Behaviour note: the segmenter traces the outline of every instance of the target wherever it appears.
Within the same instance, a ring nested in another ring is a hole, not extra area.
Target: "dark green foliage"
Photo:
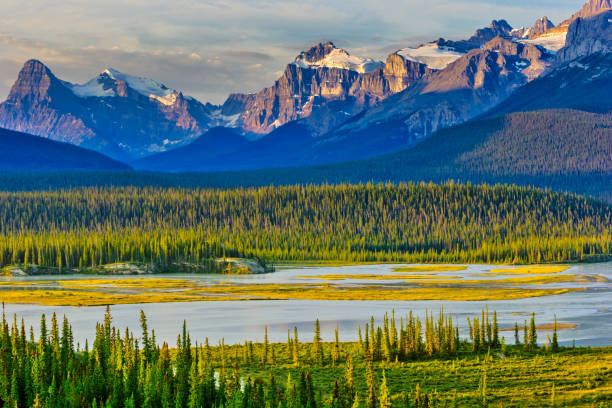
[[[455,338],[451,316],[441,313],[436,322],[430,313],[424,328],[411,312],[398,326],[393,315],[385,319],[389,323],[387,329],[379,328],[389,340],[394,362],[376,363],[371,357],[373,349],[365,351],[355,343],[319,343],[323,352],[328,353],[331,348],[338,347],[341,367],[324,366],[305,346],[302,357],[303,367],[294,368],[291,356],[280,357],[279,364],[267,367],[238,351],[248,346],[227,346],[222,342],[215,348],[193,344],[184,322],[175,349],[170,350],[167,344],[158,345],[150,341],[147,352],[133,333],[126,329],[124,333],[112,325],[111,315],[108,308],[103,323],[97,325],[92,350],[74,348],[70,324],[64,319],[60,328],[55,314],[51,320],[51,329],[47,331],[47,320],[42,316],[39,340],[27,339],[23,322],[20,328],[15,318],[11,325],[3,317],[0,329],[0,406],[15,407],[169,407],[192,408],[196,407],[257,408],[274,407],[317,408],[321,407],[348,408],[356,406],[378,407],[442,407],[450,401],[433,392],[422,393],[418,385],[407,387],[400,371],[413,365],[402,360],[431,362],[446,358],[446,371],[455,372],[455,362],[462,358],[464,366],[477,373],[481,371],[479,360],[484,355],[485,360],[478,398],[466,400],[471,405],[487,397],[487,361],[493,361],[489,352],[474,358],[469,341]],[[257,343],[253,346],[259,351],[267,344],[271,351],[285,348],[285,344]],[[436,379],[424,376],[428,390],[441,385]],[[147,332],[145,315],[141,315],[143,339]],[[513,352],[520,358],[523,354],[517,347]],[[428,349],[427,342],[432,342],[433,355]],[[282,380],[277,380],[277,373],[282,373]],[[468,383],[467,390],[474,384]]]
[[[434,262],[530,263],[575,261],[610,255],[612,248],[612,207],[596,200],[520,187],[459,185],[449,182],[443,185],[425,184],[268,187],[230,190],[192,190],[149,188],[94,188],[52,192],[0,193],[0,265],[20,264],[65,268],[84,268],[116,262],[139,262],[170,267],[178,263],[205,263],[216,257],[252,256],[260,259]]]

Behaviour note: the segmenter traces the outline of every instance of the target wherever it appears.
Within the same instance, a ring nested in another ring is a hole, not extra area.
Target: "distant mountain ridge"
[[[612,52],[612,11],[607,0],[591,0],[572,18],[557,26],[546,17],[539,18],[530,28],[515,29],[505,20],[495,20],[465,40],[440,39],[415,47],[404,48],[391,53],[384,62],[354,55],[330,42],[319,43],[297,55],[274,84],[256,93],[230,95],[222,106],[203,104],[157,82],[108,69],[85,84],[72,84],[56,78],[47,67],[35,60],[26,63],[6,102],[0,104],[0,125],[93,149],[126,161],[140,169],[162,171],[213,171],[302,166],[374,157],[418,145],[443,129],[492,114],[503,115],[530,110],[568,108],[581,110],[594,105],[604,106],[606,87],[601,86],[609,61],[596,57]],[[573,100],[571,107],[558,101]],[[568,78],[570,70],[577,79]]]
[[[206,105],[154,81],[124,74],[112,69],[106,70],[85,84],[79,85],[60,80],[41,61],[31,60],[25,63],[6,101],[0,104],[0,126],[27,133],[70,143],[99,151],[113,157],[124,160],[149,154],[185,144],[193,140],[209,128],[226,123],[218,107]]]
[[[485,44],[484,49],[475,49],[458,59],[443,70],[432,72],[402,91],[386,98],[378,104],[338,126],[331,132],[316,136],[312,135],[309,118],[289,123],[279,128],[257,141],[242,145],[232,151],[211,157],[209,153],[215,149],[214,143],[191,145],[134,162],[135,168],[161,170],[160,163],[175,171],[210,171],[248,169],[267,167],[283,167],[340,161],[373,156],[386,153],[412,145],[429,136],[438,129],[460,123],[482,113],[501,101],[517,88],[540,74],[546,67],[552,56],[536,46],[518,43],[498,37]],[[184,160],[185,156],[197,155],[199,151],[203,160]]]

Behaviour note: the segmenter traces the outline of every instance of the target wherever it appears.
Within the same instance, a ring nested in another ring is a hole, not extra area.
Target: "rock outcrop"
[[[564,26],[568,26],[574,21],[579,18],[588,18],[596,15],[604,11],[612,9],[612,0],[588,0],[579,11],[566,20],[559,25]]]
[[[612,10],[607,10],[590,17],[583,18],[579,17],[572,22],[568,29],[565,47],[558,52],[557,56],[557,62],[562,63],[581,57],[596,53],[605,53],[612,52]]]
[[[535,38],[554,28],[556,26],[547,18],[549,17],[544,16],[536,21],[533,26],[529,30],[529,38]]]
[[[476,30],[473,36],[466,40],[454,41],[441,38],[435,42],[441,47],[446,47],[456,51],[466,53],[474,49],[480,48],[488,42],[497,37],[510,37],[513,29],[506,20],[493,20],[489,26],[487,27]]]

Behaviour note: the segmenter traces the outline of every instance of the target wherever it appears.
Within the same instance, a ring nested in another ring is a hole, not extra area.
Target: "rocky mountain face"
[[[442,47],[446,47],[456,51],[466,53],[474,49],[478,49],[496,37],[510,37],[513,29],[506,20],[493,20],[488,28],[487,27],[476,30],[473,36],[466,40],[454,41],[441,38],[435,42],[437,44]]]
[[[446,69],[434,73],[424,80],[400,93],[389,98],[325,137],[319,144],[337,145],[341,140],[358,140],[364,144],[354,143],[362,152],[351,152],[357,155],[368,155],[372,152],[411,145],[429,136],[440,129],[464,122],[484,112],[503,100],[515,90],[539,75],[549,64],[552,57],[540,48],[533,45],[519,43],[498,37],[490,41],[481,49],[473,50],[450,65]]]
[[[566,40],[566,46],[560,50],[557,56],[558,62],[562,63],[570,61],[580,57],[596,53],[606,53],[612,51],[612,10],[607,10],[590,17],[579,17],[574,20],[569,27]]]
[[[606,10],[612,9],[612,0],[588,0],[579,11],[563,22],[559,25],[568,26],[574,21],[579,18],[586,18],[594,16]]]
[[[555,28],[554,23],[548,19],[548,17],[544,16],[536,21],[533,26],[528,28],[522,27],[518,29],[514,29],[509,33],[512,37],[520,39],[534,39],[546,33]]]
[[[6,101],[0,104],[0,126],[6,128],[69,143],[96,150],[115,158],[123,160],[139,157],[189,143],[209,128],[221,124],[225,119],[218,108],[204,104],[151,80],[131,76],[109,69],[85,84],[77,85],[60,80],[41,61],[29,60],[23,67]]]
[[[304,119],[314,134],[321,134],[343,122],[349,117],[376,104],[391,94],[401,91],[411,84],[432,73],[434,71],[423,64],[408,60],[397,54],[391,54],[384,63],[352,56],[344,50],[336,47],[330,41],[316,46],[300,54],[295,61],[287,66],[283,74],[272,87],[266,88],[254,95],[232,95],[223,106],[223,114],[233,114],[241,109],[240,124],[245,131],[257,134],[265,134],[291,121]]]

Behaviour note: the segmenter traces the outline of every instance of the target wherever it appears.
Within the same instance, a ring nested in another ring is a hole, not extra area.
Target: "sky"
[[[505,18],[513,27],[530,26],[538,18],[545,15],[557,24],[579,9],[585,0],[319,0],[58,0],[1,0],[0,5],[0,100],[4,99],[24,62],[32,58],[41,60],[61,79],[75,83],[83,83],[110,67],[125,73],[152,78],[203,102],[222,103],[231,92],[255,92],[274,83],[286,66],[301,51],[319,42],[330,40],[355,55],[383,60],[390,53],[405,46],[413,46],[442,37],[453,39],[469,37],[477,28],[488,26],[492,19]]]

